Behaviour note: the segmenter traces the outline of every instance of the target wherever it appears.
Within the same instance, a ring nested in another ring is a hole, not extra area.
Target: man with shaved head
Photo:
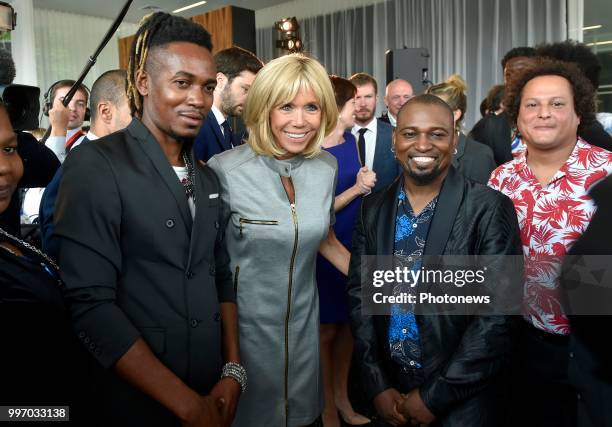
[[[373,283],[360,274],[371,266],[362,263],[362,256],[394,255],[393,263],[415,272],[428,265],[426,256],[453,255],[521,255],[521,247],[517,219],[510,199],[498,192],[464,177],[451,166],[455,142],[453,112],[445,102],[433,95],[419,95],[409,100],[399,111],[393,141],[397,160],[404,172],[391,186],[364,199],[353,236],[353,248],[348,281],[349,302],[355,341],[356,360],[360,361],[365,391],[381,418],[379,425],[428,425],[436,420],[442,425],[461,425],[480,426],[502,425],[504,417],[495,404],[499,391],[499,378],[511,346],[511,317],[500,315],[475,315],[471,316],[415,314],[418,310],[413,303],[378,306],[381,315],[368,315],[368,288]],[[493,284],[504,295],[509,295],[512,287],[520,289],[521,275],[503,268],[496,261],[487,264],[489,270],[499,272],[486,277],[485,283]],[[410,292],[403,283],[392,286],[392,296],[399,296]]]
[[[385,121],[395,128],[397,123],[397,115],[400,109],[408,100],[414,96],[414,92],[410,83],[402,79],[397,79],[390,82],[386,87],[384,101],[387,108],[388,112],[380,117],[380,120]]]

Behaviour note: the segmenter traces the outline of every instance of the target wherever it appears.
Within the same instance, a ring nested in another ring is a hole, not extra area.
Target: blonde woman
[[[336,126],[338,113],[331,84],[325,69],[315,60],[299,54],[274,59],[258,73],[245,104],[244,120],[249,132],[248,143],[213,157],[208,164],[218,175],[221,185],[227,246],[230,254],[238,305],[241,358],[249,376],[249,387],[240,400],[234,426],[303,426],[311,424],[321,414],[323,406],[323,386],[320,373],[319,337],[319,310],[315,274],[316,256],[318,251],[341,271],[347,274],[349,253],[336,238],[331,227],[334,222],[334,191],[338,165],[334,157],[320,148],[323,140]]]
[[[446,81],[435,85],[428,88],[426,93],[434,95],[446,102],[453,111],[455,123],[455,143],[456,147],[453,159],[453,166],[461,172],[466,177],[472,180],[480,183],[486,185],[489,179],[491,173],[496,167],[493,152],[489,147],[483,144],[466,137],[462,131],[463,121],[467,107],[467,86],[461,75],[453,74]]]

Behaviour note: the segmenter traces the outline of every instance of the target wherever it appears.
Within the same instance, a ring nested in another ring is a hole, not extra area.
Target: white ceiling
[[[42,9],[46,9],[112,19],[115,18],[125,3],[126,0],[34,0],[34,7]],[[208,0],[206,4],[192,8],[179,14],[186,17],[197,15],[231,5],[247,9],[256,10],[286,2],[288,0]],[[126,22],[138,23],[143,16],[152,11],[144,8],[148,6],[159,6],[162,10],[170,12],[177,9],[197,2],[199,0],[134,0],[124,20]]]

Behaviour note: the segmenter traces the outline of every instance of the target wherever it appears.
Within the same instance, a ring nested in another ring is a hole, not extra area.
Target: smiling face
[[[544,150],[563,148],[574,144],[577,139],[577,130],[581,120],[575,112],[573,93],[570,84],[565,78],[553,75],[536,77],[528,82],[523,88],[517,120],[517,126],[523,140],[529,147]]]
[[[321,125],[321,108],[318,100],[310,89],[301,89],[291,102],[274,107],[271,111],[270,116],[270,129],[277,145],[288,153],[282,159],[289,158],[302,153],[316,135],[318,130]]]
[[[402,166],[406,180],[413,184],[421,186],[431,184],[438,178],[443,179],[451,163],[454,147],[453,118],[449,111],[442,106],[422,103],[413,103],[412,105],[408,105],[400,112],[396,128],[394,132],[394,143],[397,159]]]
[[[256,75],[248,70],[243,71],[228,84],[225,78],[225,85],[220,92],[220,109],[225,116],[241,116],[243,111],[244,105],[250,88],[256,76]]]
[[[4,212],[10,204],[11,198],[23,173],[23,163],[17,151],[17,138],[14,132],[5,108],[0,106],[0,213]]]
[[[195,138],[212,105],[214,89],[216,85],[216,72],[213,57],[208,49],[189,42],[173,42],[150,50],[145,71],[137,74],[136,85],[143,98],[142,121],[158,140],[170,138],[176,140],[187,138]]]

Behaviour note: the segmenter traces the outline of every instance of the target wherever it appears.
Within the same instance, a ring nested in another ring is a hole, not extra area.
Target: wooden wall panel
[[[192,21],[204,27],[212,35],[213,50],[213,54],[221,50],[237,45],[255,53],[255,16],[254,11],[230,6],[226,7],[191,17]],[[130,50],[134,36],[131,36],[119,39],[119,66],[123,69],[127,69]]]
[[[213,50],[213,56],[217,51],[231,47],[233,43],[232,24],[232,6],[226,6],[226,7],[199,15],[193,16],[191,20],[205,27],[212,36]]]
[[[118,40],[119,58],[119,68],[127,71],[131,46],[135,36],[129,36],[127,37],[121,38]]]

